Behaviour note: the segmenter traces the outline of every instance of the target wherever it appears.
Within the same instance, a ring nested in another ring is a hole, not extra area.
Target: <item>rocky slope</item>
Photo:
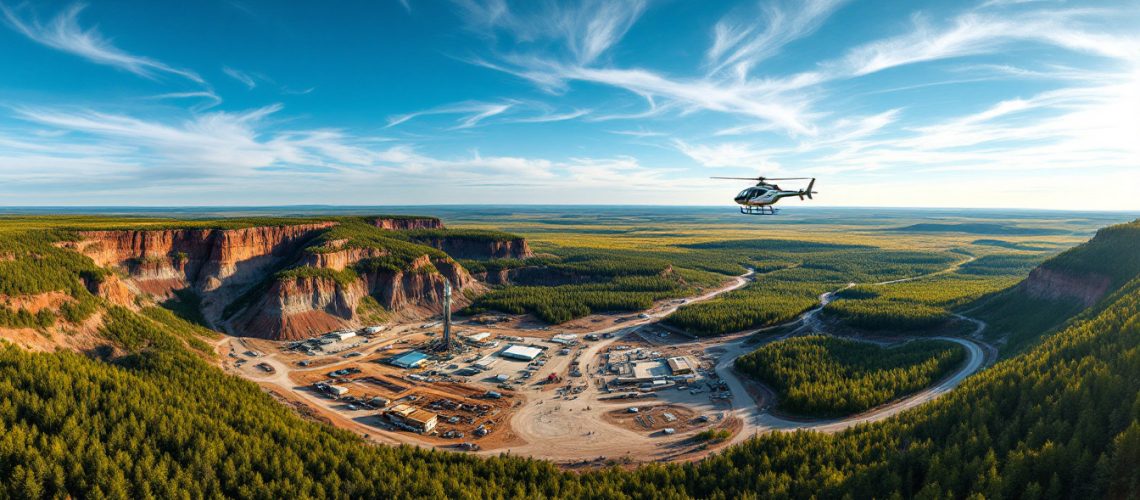
[[[202,313],[214,328],[240,335],[277,339],[303,338],[338,328],[362,326],[358,311],[364,297],[371,297],[388,311],[407,316],[422,316],[441,312],[444,283],[451,282],[457,309],[465,304],[463,290],[480,286],[457,262],[425,246],[403,243],[396,255],[382,246],[348,245],[340,241],[323,237],[319,252],[310,246],[340,221],[229,229],[118,230],[81,232],[77,241],[65,245],[93,259],[98,265],[116,270],[120,275],[85,284],[91,292],[118,304],[131,305],[137,296],[165,299],[184,289],[200,296]],[[501,242],[442,237],[440,243],[444,247],[462,251],[461,256],[530,255],[524,240]],[[380,239],[388,231],[443,228],[438,218],[393,217],[368,219]],[[361,261],[382,260],[387,265],[359,267]],[[298,268],[307,271],[294,276],[279,271]],[[414,258],[418,247],[423,253]]]
[[[377,218],[372,218],[370,222],[376,227],[387,230],[402,230],[425,229],[444,229],[441,219],[430,217],[379,217]]]
[[[1041,267],[1037,267],[1020,285],[1023,291],[1031,297],[1053,301],[1066,300],[1076,300],[1085,307],[1090,307],[1098,301],[1110,290],[1112,282],[1109,277],[1096,274],[1077,274]]]
[[[432,259],[426,255],[415,260],[407,270],[361,273],[358,278],[348,281],[322,276],[303,276],[274,280],[266,291],[252,304],[227,323],[230,328],[254,336],[285,340],[301,339],[346,326],[359,327],[359,307],[365,297],[371,297],[388,310],[414,316],[442,312],[445,281],[452,283],[454,308],[465,306],[467,302],[461,291],[477,285],[473,278],[460,266],[450,259]]]
[[[462,259],[493,259],[512,258],[519,259],[531,257],[533,254],[525,239],[519,238],[504,240],[482,240],[442,236],[440,237],[416,238],[416,242],[441,250],[455,258]]]
[[[1131,223],[1115,225],[1100,229],[1088,242],[1068,250],[1048,260],[1033,271],[1019,287],[1027,294],[1033,297],[1051,300],[1076,300],[1086,307],[1095,303],[1104,296],[1140,274],[1140,220]]]
[[[1008,342],[1009,352],[1033,343],[1043,332],[1052,331],[1086,309],[1099,303],[1126,283],[1140,275],[1140,221],[1101,228],[1091,240],[1052,257],[1030,272],[1029,276],[1017,285],[965,308],[970,315],[986,321],[989,325],[985,335],[999,342]]]

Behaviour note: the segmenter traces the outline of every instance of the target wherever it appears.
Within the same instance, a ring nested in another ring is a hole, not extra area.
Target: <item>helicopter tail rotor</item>
[[[799,191],[799,196],[802,201],[805,197],[808,199],[813,199],[813,194],[818,194],[818,192],[813,191],[814,181],[815,183],[815,178],[811,178],[811,180],[807,188]]]

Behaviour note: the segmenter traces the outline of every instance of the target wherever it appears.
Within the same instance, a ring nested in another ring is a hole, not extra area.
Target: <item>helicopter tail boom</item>
[[[799,191],[798,194],[802,201],[806,195],[806,199],[813,199],[813,194],[818,194],[813,189],[815,178],[812,178],[807,188]]]

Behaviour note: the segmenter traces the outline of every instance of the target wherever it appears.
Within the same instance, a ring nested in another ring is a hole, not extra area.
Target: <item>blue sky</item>
[[[394,1],[342,2],[332,9],[316,1],[81,2],[0,2],[0,205],[273,205],[296,204],[728,204],[743,183],[707,179],[711,176],[818,176],[816,205],[1140,209],[1140,3],[1003,0],[964,2],[803,0],[799,1]]]

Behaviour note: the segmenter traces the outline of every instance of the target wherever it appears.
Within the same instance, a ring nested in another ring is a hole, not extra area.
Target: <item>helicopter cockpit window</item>
[[[767,190],[761,188],[751,187],[744,190],[737,195],[737,198],[752,198],[760,196],[766,193]]]

